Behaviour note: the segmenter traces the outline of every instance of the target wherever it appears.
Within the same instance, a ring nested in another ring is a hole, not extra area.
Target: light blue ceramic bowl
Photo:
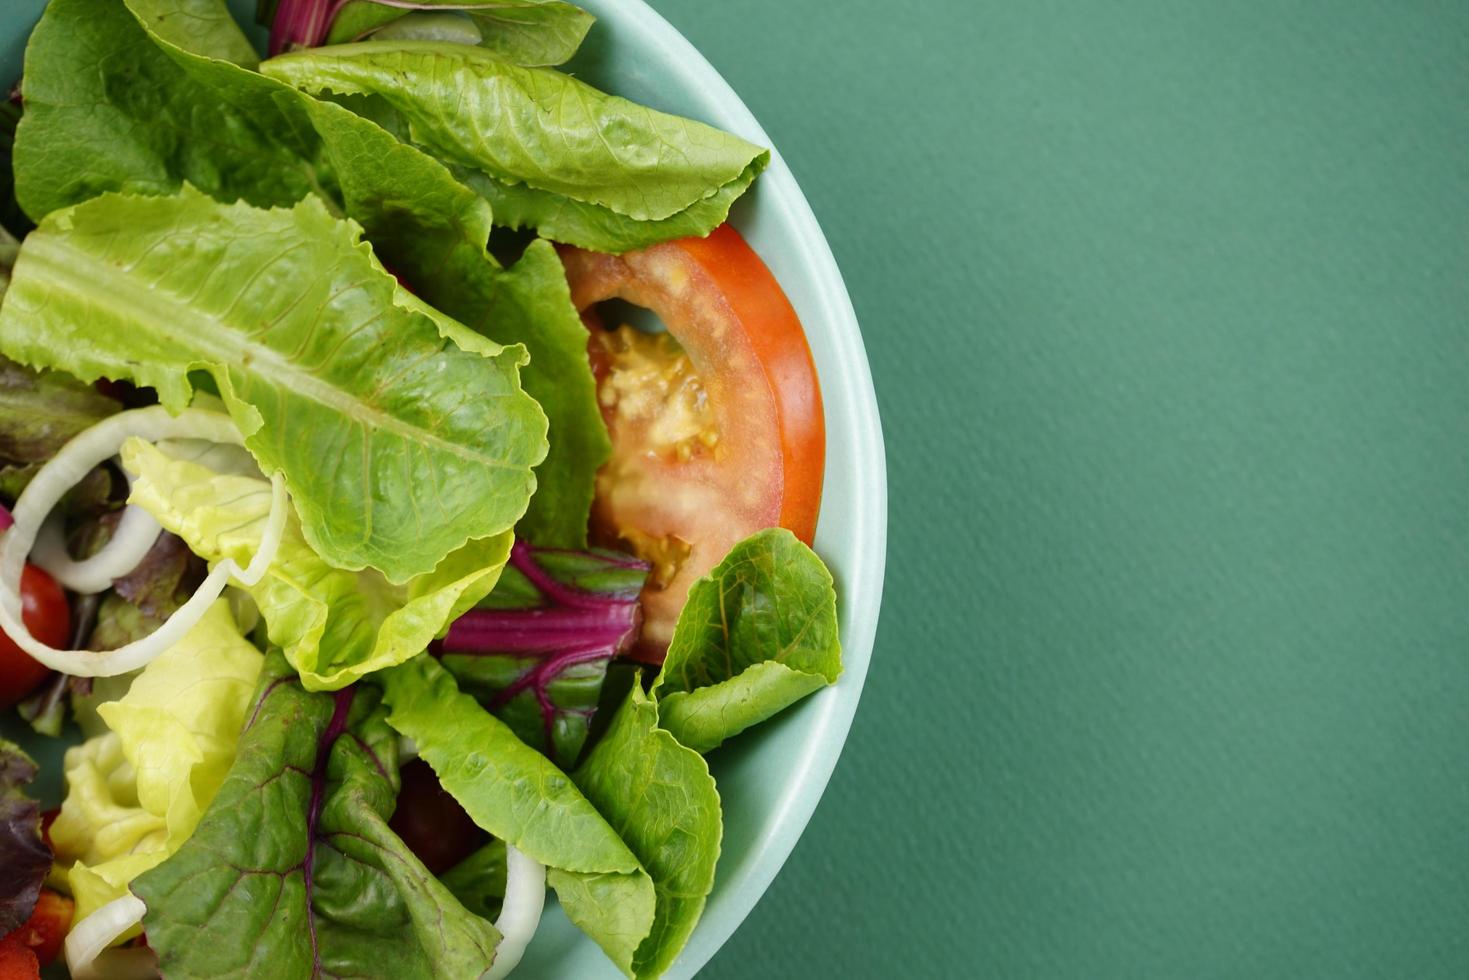
[[[732,220],[779,278],[805,327],[823,387],[828,437],[825,491],[815,547],[831,567],[838,583],[845,673],[837,684],[712,754],[710,761],[724,805],[725,833],[717,883],[702,921],[670,976],[688,978],[706,963],[752,909],[791,852],[821,796],[844,744],[867,673],[881,597],[886,543],[886,478],[883,444],[872,383],[857,322],[835,261],[807,202],[777,151],[769,168],[736,209]],[[768,147],[772,143],[737,95],[695,48],[641,0],[579,0],[600,19],[573,66],[579,76],[603,89],[655,107],[702,120]],[[552,906],[516,978],[591,978],[620,976],[600,952]],[[0,19],[0,80],[7,84],[19,75],[25,40],[44,6],[44,0],[6,0]],[[229,0],[242,23],[252,22],[255,0]],[[47,761],[60,759],[55,749],[42,753]]]

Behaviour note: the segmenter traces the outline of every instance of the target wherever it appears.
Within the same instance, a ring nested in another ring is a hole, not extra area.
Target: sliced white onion
[[[24,565],[43,523],[64,494],[93,468],[115,454],[129,437],[140,437],[154,442],[170,438],[197,439],[240,445],[243,438],[228,415],[191,408],[174,417],[159,405],[113,415],[76,436],[39,470],[18,501],[13,512],[14,524],[0,542],[0,628],[19,646],[44,666],[78,676],[111,676],[137,669],[179,641],[202,617],[232,577],[246,586],[258,583],[274,559],[285,524],[287,503],[283,478],[277,473],[272,480],[272,507],[259,548],[244,571],[230,558],[219,561],[196,592],[151,635],[110,651],[56,650],[33,637],[22,620],[19,587]]]
[[[95,980],[108,975],[98,972],[98,958],[115,941],[127,931],[141,922],[146,910],[145,904],[134,895],[128,894],[104,905],[75,925],[66,937],[64,948],[67,965],[74,980]]]
[[[144,509],[130,504],[124,509],[122,517],[107,544],[94,555],[81,561],[74,560],[67,550],[59,515],[54,514],[44,522],[38,534],[30,558],[65,587],[81,594],[95,594],[106,590],[118,579],[133,571],[142,561],[162,531],[161,525]]]
[[[506,891],[500,915],[494,924],[502,936],[491,968],[483,974],[481,980],[502,980],[519,964],[539,924],[543,912],[546,892],[546,868],[507,844],[506,850],[507,872]]]

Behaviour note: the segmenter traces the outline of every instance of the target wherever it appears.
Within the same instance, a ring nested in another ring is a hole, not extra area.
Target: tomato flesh
[[[456,800],[443,788],[430,766],[421,759],[414,759],[402,766],[400,772],[401,785],[396,809],[390,821],[391,828],[432,873],[440,875],[471,854],[484,840],[485,836]]]
[[[51,648],[66,648],[70,633],[70,612],[64,592],[48,574],[36,566],[26,565],[23,571],[21,582],[22,618],[32,635]],[[22,650],[4,633],[0,631],[0,709],[11,707],[35,690],[47,677],[49,670]]]
[[[592,517],[592,537],[599,544],[629,548],[656,568],[642,596],[644,628],[635,654],[654,664],[662,659],[691,584],[720,561],[735,543],[762,528],[784,526],[809,543],[814,533],[822,486],[825,438],[820,392],[812,359],[800,322],[775,278],[734,229],[724,225],[703,239],[684,239],[617,256],[572,249],[562,250],[573,300],[593,331],[588,350],[597,377],[599,400],[613,446],[612,457],[599,473]],[[616,323],[603,330],[594,304],[615,298],[651,310],[662,320],[672,339],[646,335]]]
[[[0,940],[0,980],[16,977],[39,976],[38,969],[52,962],[60,952],[74,913],[73,900],[48,889],[43,889],[40,893],[34,910],[26,922]]]

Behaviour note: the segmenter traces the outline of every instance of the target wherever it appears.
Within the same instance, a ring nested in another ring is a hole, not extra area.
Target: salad
[[[726,218],[769,161],[769,152],[727,133],[601,92],[561,69],[595,25],[585,10],[556,0],[263,0],[257,16],[270,35],[264,60],[220,0],[51,0],[27,43],[23,75],[0,117],[0,706],[7,732],[66,740],[64,802],[51,811],[35,798],[36,763],[12,740],[0,739],[0,978],[33,976],[56,959],[75,977],[505,977],[522,958],[550,897],[627,977],[659,977],[677,960],[715,884],[722,804],[705,756],[840,675],[834,580],[811,548],[821,496],[825,442],[819,386],[801,325],[774,277]],[[649,310],[667,330],[638,329]]]

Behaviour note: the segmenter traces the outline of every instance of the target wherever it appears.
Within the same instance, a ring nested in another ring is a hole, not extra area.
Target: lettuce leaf
[[[391,726],[413,741],[444,787],[481,827],[548,868],[548,878],[569,918],[598,943],[616,964],[630,965],[634,951],[653,928],[656,898],[653,881],[626,844],[566,775],[544,756],[521,742],[507,726],[459,691],[452,676],[430,657],[421,656],[381,675]]]
[[[563,64],[575,54],[595,20],[592,15],[578,7],[560,0],[412,0],[413,8],[429,10],[439,7],[461,10],[479,26],[482,34],[480,45],[502,59],[524,66],[547,66]],[[358,0],[345,5],[331,25],[325,43],[334,45],[359,40],[410,13],[405,7]]]
[[[398,792],[397,736],[387,725],[374,688],[348,687],[331,696],[304,691],[285,659],[276,652],[267,659],[234,766],[194,834],[175,855],[133,882],[133,891],[147,904],[144,927],[164,976],[305,976],[476,977],[491,965],[499,936],[491,924],[465,910],[387,826]]]
[[[706,576],[692,586],[653,692],[659,703],[661,724],[684,744],[703,753],[838,678],[842,669],[833,579],[821,560],[789,531],[769,528],[742,541]]]
[[[37,771],[35,763],[15,744],[0,738],[0,937],[11,932],[29,918],[52,863],[51,853],[42,840],[39,804],[25,794],[24,789],[34,778]]]
[[[628,961],[615,960],[631,977],[657,977],[669,968],[690,937],[713,886],[722,833],[721,801],[705,760],[660,727],[658,707],[635,682],[607,732],[574,776],[576,784],[605,816],[636,855],[654,882],[656,905],[651,927]]]
[[[110,190],[155,194],[172,193],[184,180],[225,201],[242,199],[259,206],[292,204],[329,180],[315,164],[316,140],[310,128],[292,124],[266,100],[254,99],[242,109],[233,99],[206,92],[151,42],[127,7],[116,0],[50,0],[28,43],[22,90],[26,109],[17,129],[14,150],[15,192],[21,206],[32,220]],[[193,0],[189,17],[145,8],[140,0],[131,1],[172,39],[198,45],[207,52],[243,54],[244,39],[221,5],[209,0]]]
[[[674,221],[678,231],[705,234],[721,221],[730,204],[768,161],[767,151],[703,124],[661,113],[604,93],[559,72],[515,66],[477,48],[429,42],[376,42],[294,52],[262,62],[261,71],[311,93],[372,96],[403,118],[409,138],[459,170],[473,174],[494,186],[525,189],[504,192],[518,208],[495,203],[500,223],[536,224],[547,237],[559,237],[540,222],[564,209],[592,208],[611,234],[597,234],[597,221],[580,221],[575,245],[612,251],[640,225]]]
[[[111,190],[170,194],[188,181],[220,200],[285,205],[315,194],[362,224],[379,257],[429,302],[499,344],[524,344],[532,359],[522,372],[522,387],[542,405],[549,422],[549,452],[537,469],[539,487],[519,525],[522,535],[547,546],[584,547],[595,473],[610,453],[585,352],[586,331],[572,305],[560,262],[549,243],[532,243],[514,269],[503,271],[485,250],[492,217],[486,201],[457,181],[441,163],[367,119],[208,53],[231,49],[244,39],[219,0],[127,0],[136,20],[119,4],[93,0],[58,0],[48,8],[33,44],[28,78],[43,96],[53,89],[63,93],[54,103],[39,100],[45,124],[27,128],[22,168],[28,205],[37,216]],[[199,16],[196,33],[148,34],[159,19],[180,19],[181,4]],[[275,157],[252,158],[257,143]],[[67,175],[86,172],[81,183]]]
[[[460,614],[492,590],[512,546],[509,532],[469,543],[449,555],[432,571],[395,586],[373,571],[352,572],[330,566],[307,544],[298,520],[289,518],[276,558],[263,579],[249,590],[266,622],[270,642],[281,648],[309,691],[336,690],[370,673],[400,663],[418,654]],[[131,439],[122,450],[123,466],[135,476],[131,501],[147,509],[165,528],[181,537],[194,552],[212,563],[226,557],[245,562],[257,549],[270,508],[270,485],[259,476],[217,471],[181,447],[162,447]]]
[[[397,584],[431,571],[452,551],[509,530],[524,512],[536,482],[530,469],[546,455],[545,414],[518,386],[524,348],[510,347],[497,355],[468,351],[443,336],[433,318],[397,306],[395,281],[360,242],[356,224],[336,221],[314,197],[288,210],[221,204],[188,188],[166,199],[110,194],[51,215],[26,239],[0,317],[0,349],[19,360],[66,370],[84,380],[120,376],[157,389],[163,405],[181,410],[194,394],[189,372],[208,371],[263,469],[283,472],[308,543],[328,564],[347,569],[376,568]]]
[[[237,741],[262,663],[261,653],[241,636],[225,602],[221,601],[178,644],[161,654],[138,675],[122,699],[105,703],[96,710],[111,731],[68,750],[65,763],[69,793],[50,832],[60,862],[72,864],[68,878],[77,904],[77,920],[125,893],[134,877],[174,852],[192,833],[234,759]]]
[[[120,410],[120,404],[68,375],[50,371],[34,371],[0,356],[0,464],[15,465],[42,463],[48,460],[75,435]]]
[[[610,444],[596,400],[595,386],[586,353],[587,331],[572,304],[563,266],[550,243],[533,241],[512,269],[502,270],[486,250],[492,218],[486,202],[459,182],[437,161],[341,106],[300,96],[337,175],[346,213],[360,221],[382,260],[407,280],[422,298],[474,330],[502,344],[524,344],[531,358],[521,371],[521,385],[542,407],[548,419],[548,453],[537,469],[537,490],[517,528],[521,536],[546,547],[584,548],[597,471],[610,455]]]

